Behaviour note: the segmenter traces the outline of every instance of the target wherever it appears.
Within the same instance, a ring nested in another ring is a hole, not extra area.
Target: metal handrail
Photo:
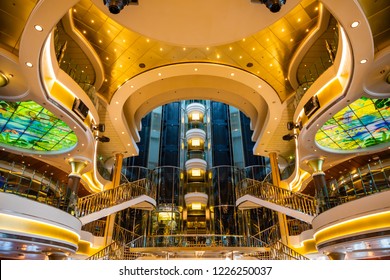
[[[124,246],[119,242],[115,241],[110,244],[94,254],[85,259],[88,260],[119,260],[123,259],[124,251]]]
[[[133,199],[142,195],[147,195],[154,199],[156,198],[156,189],[154,185],[150,180],[146,179],[141,179],[136,181],[123,184],[115,188],[107,190],[94,194],[89,195],[78,199],[77,205],[77,209],[76,213],[79,218],[90,214],[119,204],[129,200]]]
[[[282,260],[308,260],[310,259],[302,255],[283,243],[279,241],[275,241],[277,242],[271,246],[270,247],[271,251],[273,255],[273,259]]]
[[[245,195],[252,195],[262,199],[282,206],[288,208],[313,216],[317,215],[316,202],[316,198],[300,193],[293,192],[289,190],[278,187],[266,182],[262,182],[248,178],[241,181],[236,189],[236,193],[237,199]]]

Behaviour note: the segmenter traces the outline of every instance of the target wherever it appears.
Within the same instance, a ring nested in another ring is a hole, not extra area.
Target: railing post
[[[280,187],[280,174],[277,159],[277,155],[274,151],[269,154],[272,176],[272,181],[274,186]],[[282,241],[284,244],[288,244],[288,229],[286,215],[280,212],[278,212],[278,218],[280,230],[281,237]]]
[[[113,177],[112,183],[111,187],[114,188],[118,187],[120,183],[121,174],[123,158],[123,154],[119,153],[117,155],[116,153],[116,158]],[[106,217],[105,241],[106,246],[112,242],[112,237],[114,229],[115,219],[116,212]]]

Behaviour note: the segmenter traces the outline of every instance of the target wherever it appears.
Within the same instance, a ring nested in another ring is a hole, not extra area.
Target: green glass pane
[[[33,101],[14,102],[0,101],[0,142],[9,145],[19,148],[42,151],[52,151],[67,150],[73,147],[77,144],[77,137],[67,124],[60,120],[52,113],[40,105]]]

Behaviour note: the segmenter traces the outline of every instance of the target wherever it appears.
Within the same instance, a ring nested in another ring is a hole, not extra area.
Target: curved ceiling
[[[108,108],[111,120],[114,120],[114,126],[123,143],[127,143],[126,154],[131,155],[138,153],[135,143],[129,142],[132,138],[135,142],[139,141],[138,131],[141,129],[140,125],[142,117],[158,106],[175,101],[195,98],[199,99],[219,101],[231,105],[245,113],[251,119],[251,127],[254,131],[252,138],[256,143],[254,152],[258,154],[267,155],[266,144],[270,141],[270,137],[277,128],[280,122],[279,114],[283,111],[284,107],[276,91],[266,82],[254,75],[243,70],[231,67],[209,63],[184,63],[162,67],[145,72],[129,80],[116,91]]]
[[[129,79],[149,70],[168,65],[186,62],[203,62],[227,65],[243,69],[261,78],[271,85],[278,93],[283,102],[294,92],[287,78],[288,65],[292,56],[299,45],[317,24],[319,12],[319,2],[315,0],[295,1],[288,1],[279,13],[273,14],[263,5],[252,4],[250,0],[232,1],[211,1],[218,2],[224,9],[228,2],[231,8],[237,5],[244,7],[250,6],[253,11],[257,16],[257,20],[251,27],[254,31],[239,35],[237,39],[232,38],[216,45],[205,44],[201,46],[193,46],[185,44],[178,45],[157,40],[150,36],[142,35],[133,29],[121,25],[118,16],[126,15],[127,10],[142,8],[147,2],[155,4],[161,3],[178,12],[173,4],[168,5],[167,1],[140,1],[138,6],[126,6],[122,13],[115,15],[109,13],[101,1],[80,0],[71,11],[74,25],[93,47],[99,55],[104,67],[105,80],[102,86],[98,91],[109,103],[115,91]],[[212,18],[208,22],[208,27],[227,22],[235,27],[226,32],[218,31],[218,36],[230,36],[234,30],[239,29],[246,17],[236,11],[236,16],[241,15],[239,21],[230,20],[225,14],[222,21]],[[153,32],[160,27],[154,17],[148,16],[139,20],[145,28],[144,35]],[[262,12],[273,19],[266,21],[267,25],[262,25]],[[208,9],[207,14],[212,15],[223,8],[219,8],[214,10]],[[161,32],[161,36],[170,36],[172,30]],[[191,30],[185,30],[184,36],[192,37]],[[133,21],[132,16],[127,15],[126,21]],[[79,64],[80,69],[91,66]],[[192,2],[206,4],[204,0]],[[198,25],[191,22],[192,29]],[[187,5],[192,5],[187,1],[181,1]]]
[[[301,1],[297,0],[288,0],[278,13],[273,13],[268,10],[266,6],[259,3],[254,3],[249,0],[215,0],[211,1],[207,0],[188,1],[178,0],[152,1],[140,0],[138,5],[133,5],[125,6],[123,10],[118,14],[114,15],[111,14],[101,0],[92,0],[96,7],[112,18],[123,26],[147,37],[173,45],[191,47],[201,47],[219,45],[228,43],[240,40],[257,32],[267,27],[284,16],[296,6]],[[242,17],[243,13],[246,17]]]

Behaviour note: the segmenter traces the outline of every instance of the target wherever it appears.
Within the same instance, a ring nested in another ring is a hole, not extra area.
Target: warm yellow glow
[[[47,237],[51,239],[55,239],[60,240],[64,242],[73,244],[77,246],[79,241],[80,237],[77,233],[68,229],[38,221],[34,220],[7,214],[1,213],[0,216],[0,228],[4,231],[14,232],[18,232],[24,235],[31,235]]]
[[[333,239],[362,232],[385,229],[386,228],[390,228],[390,211],[383,212],[364,216],[363,216],[338,223],[334,225],[322,229],[314,234],[317,245]]]
[[[191,175],[195,177],[197,177],[201,176],[201,170],[199,169],[192,169],[191,171]]]
[[[85,182],[86,182],[90,190],[94,192],[99,192],[103,190],[103,185],[95,180],[94,179],[94,175],[97,175],[92,172],[94,171],[90,171],[85,173],[81,176],[84,181]]]
[[[316,243],[314,239],[307,239],[309,240],[305,240],[299,244],[301,245],[299,246],[292,246],[294,250],[301,254],[301,255],[305,255],[309,254],[318,253],[318,251],[316,247]]]
[[[92,243],[88,241],[82,240],[80,240],[78,244],[78,249],[76,253],[76,254],[81,255],[85,255],[90,256],[94,254],[103,249],[103,247],[93,247]]]
[[[197,120],[195,121],[200,120],[200,114],[198,113],[192,113],[192,120]]]
[[[193,210],[201,210],[202,206],[201,203],[192,203],[191,208]]]
[[[173,220],[171,219],[175,217],[175,213],[169,212],[159,212],[159,220]]]
[[[200,139],[192,139],[191,144],[193,145],[191,146],[198,147],[200,146]]]

